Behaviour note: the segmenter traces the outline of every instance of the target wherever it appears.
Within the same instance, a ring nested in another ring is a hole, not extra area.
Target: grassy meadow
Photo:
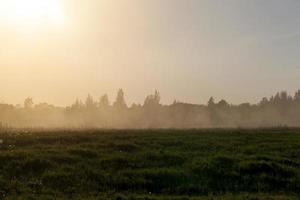
[[[47,131],[25,131],[17,130],[3,131],[0,136],[0,199],[86,199],[90,200],[107,199],[216,199],[300,199],[300,130],[294,129],[261,129],[253,130],[225,129],[210,130],[107,130],[63,131],[59,130]]]

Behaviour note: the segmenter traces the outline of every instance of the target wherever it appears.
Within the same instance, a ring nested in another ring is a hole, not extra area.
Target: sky
[[[26,97],[32,97],[36,103],[43,102],[64,106],[73,103],[76,98],[85,99],[89,93],[97,99],[106,92],[112,102],[119,87],[124,89],[128,104],[134,102],[143,103],[145,97],[156,89],[160,91],[163,103],[171,103],[175,100],[193,103],[205,104],[212,95],[217,100],[224,99],[235,104],[246,102],[256,103],[264,96],[269,97],[278,91],[285,90],[293,94],[300,86],[300,0],[130,0],[0,0],[0,90],[0,101],[15,104],[22,104]]]

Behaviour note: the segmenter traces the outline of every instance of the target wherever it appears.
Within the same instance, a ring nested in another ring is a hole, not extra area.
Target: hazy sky
[[[22,103],[25,97],[30,96],[37,102],[45,101],[59,105],[71,104],[78,97],[84,99],[88,93],[97,98],[104,93],[108,93],[111,101],[114,100],[117,89],[124,88],[128,103],[137,102],[142,103],[145,96],[157,89],[161,92],[163,103],[171,103],[174,99],[195,103],[206,103],[211,95],[218,99],[223,98],[233,103],[240,103],[245,101],[256,102],[264,96],[269,96],[277,91],[284,90],[293,92],[300,87],[300,0],[294,0],[96,0],[45,0],[42,6],[39,0],[22,0],[30,5],[23,4],[7,5],[8,0],[0,0],[0,18],[0,100],[14,104]],[[16,2],[21,0],[10,0]]]

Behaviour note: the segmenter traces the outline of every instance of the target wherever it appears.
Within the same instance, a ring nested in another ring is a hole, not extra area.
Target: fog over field
[[[214,128],[239,127],[250,128],[273,127],[300,127],[300,90],[296,92],[294,96],[288,95],[287,92],[281,92],[269,98],[264,98],[257,104],[244,103],[237,105],[230,104],[225,100],[215,101],[213,97],[208,100],[207,104],[193,104],[181,102],[175,100],[172,104],[166,105],[160,103],[161,99],[160,93],[156,90],[153,95],[148,95],[142,104],[134,103],[128,107],[125,98],[124,90],[120,89],[117,94],[116,98],[111,102],[106,94],[98,98],[94,98],[89,94],[85,100],[77,99],[72,105],[65,107],[59,107],[45,103],[34,103],[33,98],[26,98],[23,105],[0,104],[0,119],[2,128],[98,128],[137,129],[160,128],[179,128],[183,129],[198,128]]]

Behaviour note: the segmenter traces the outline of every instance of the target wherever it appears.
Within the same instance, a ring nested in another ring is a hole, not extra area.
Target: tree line
[[[32,98],[26,98],[23,106],[0,103],[0,127],[6,126],[19,128],[24,127],[59,128],[127,128],[131,129],[138,128],[213,128],[240,127],[270,127],[287,126],[296,127],[300,126],[300,89],[292,96],[285,91],[277,93],[269,98],[265,97],[259,102],[255,104],[245,103],[237,105],[230,104],[225,100],[221,100],[216,102],[212,96],[205,105],[197,104],[193,104],[176,101],[168,105],[161,104],[161,98],[160,94],[157,90],[152,94],[147,96],[142,104],[133,103],[131,106],[127,106],[124,91],[120,88],[115,99],[112,103],[106,94],[96,100],[90,95],[83,101],[77,98],[72,105],[65,107],[59,107],[45,103],[41,103],[35,104]]]

